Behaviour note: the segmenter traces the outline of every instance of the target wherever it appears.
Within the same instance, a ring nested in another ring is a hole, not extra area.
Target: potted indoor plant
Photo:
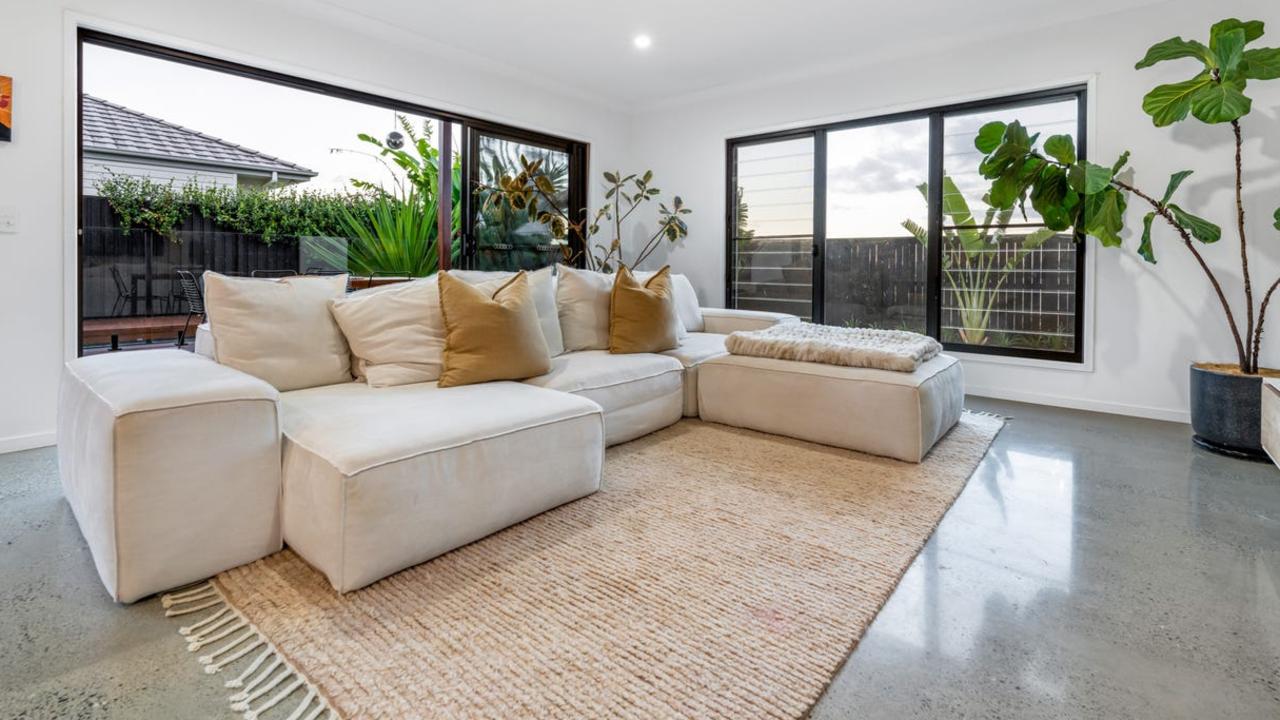
[[[1249,82],[1280,79],[1280,49],[1247,46],[1263,36],[1264,22],[1228,19],[1211,26],[1208,44],[1176,37],[1154,44],[1135,68],[1142,69],[1163,61],[1186,60],[1199,64],[1194,78],[1156,87],[1143,98],[1142,108],[1159,128],[1192,118],[1205,124],[1229,126],[1234,137],[1235,211],[1231,224],[1239,243],[1243,302],[1234,307],[1213,269],[1204,260],[1199,245],[1219,242],[1223,234],[1220,226],[1191,212],[1174,202],[1175,195],[1192,170],[1173,173],[1161,195],[1142,191],[1124,171],[1130,158],[1127,151],[1111,166],[1098,165],[1078,158],[1070,135],[1046,137],[1042,146],[1019,122],[992,122],[981,128],[974,144],[985,155],[979,170],[991,182],[989,202],[995,208],[1024,208],[1028,200],[1050,229],[1092,236],[1108,247],[1120,247],[1126,206],[1134,198],[1147,208],[1137,251],[1147,262],[1156,263],[1152,238],[1156,224],[1169,228],[1197,262],[1216,295],[1234,340],[1235,363],[1193,363],[1190,373],[1192,422],[1196,443],[1212,450],[1240,456],[1260,456],[1260,397],[1263,375],[1280,376],[1280,372],[1260,367],[1259,359],[1265,316],[1280,279],[1270,283],[1262,293],[1256,295],[1249,267],[1248,231],[1271,230],[1246,222],[1243,199],[1242,120],[1250,113],[1252,101],[1245,93]],[[1280,230],[1280,208],[1274,214],[1275,229]]]

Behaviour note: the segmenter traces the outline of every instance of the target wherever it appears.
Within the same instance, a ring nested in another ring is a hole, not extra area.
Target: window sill
[[[1027,358],[976,353],[968,353],[961,351],[943,351],[948,355],[955,357],[965,363],[998,365],[1024,367],[1060,371],[1083,372],[1089,373],[1094,370],[1091,356],[1086,349],[1086,359],[1080,363],[1049,360],[1034,358]]]

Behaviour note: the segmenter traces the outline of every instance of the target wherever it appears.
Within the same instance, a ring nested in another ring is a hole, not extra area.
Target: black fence
[[[186,218],[171,237],[140,228],[126,232],[120,229],[118,218],[104,198],[86,197],[84,202],[82,250],[81,255],[83,282],[81,301],[84,319],[185,314],[188,309],[175,279],[175,269],[190,269],[198,275],[206,269],[228,274],[249,275],[256,271],[307,271],[309,260],[305,251],[306,242],[293,237],[278,238],[268,245],[258,236],[220,230],[211,220],[196,216]]]
[[[948,342],[1069,352],[1074,351],[1077,249],[1072,237],[1060,235],[1029,251],[1018,240],[1010,239],[971,254],[952,244],[944,248],[946,273],[943,279],[942,336]],[[823,311],[826,324],[925,331],[927,296],[927,248],[914,237],[887,238],[827,238],[824,258]],[[783,237],[740,241],[735,246],[733,300],[736,307],[790,313],[808,318],[812,313],[813,257],[811,237]]]

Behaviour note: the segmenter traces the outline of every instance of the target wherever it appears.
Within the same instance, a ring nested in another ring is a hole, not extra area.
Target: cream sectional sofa
[[[58,437],[63,486],[110,595],[125,603],[258,559],[286,544],[324,574],[338,591],[348,592],[599,489],[605,447],[651,433],[697,413],[697,372],[703,362],[724,355],[726,333],[797,320],[793,315],[699,308],[687,282],[681,282],[683,338],[679,348],[660,354],[612,355],[604,350],[579,350],[556,355],[550,373],[522,382],[497,382],[441,389],[433,382],[378,388],[356,381],[279,392],[263,381],[216,362],[217,347],[207,324],[197,331],[196,353],[163,350],[85,357],[66,363],[62,386]]]

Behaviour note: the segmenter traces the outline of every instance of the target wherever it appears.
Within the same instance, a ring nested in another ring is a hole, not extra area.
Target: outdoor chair
[[[251,271],[251,277],[256,278],[276,278],[297,276],[299,274],[297,271],[288,269],[261,269]]]
[[[113,303],[111,317],[118,317],[122,315],[125,309],[136,303],[140,299],[144,301],[150,299],[159,302],[161,312],[167,312],[168,306],[167,298],[153,295],[141,294],[133,288],[131,284],[127,282],[117,265],[111,264],[109,269],[117,291],[117,297]]]
[[[202,290],[198,277],[195,273],[187,269],[175,269],[175,274],[183,296],[188,306],[188,314],[178,335],[177,346],[184,347],[185,339],[192,318],[198,316],[200,323],[204,322],[206,315]]]

